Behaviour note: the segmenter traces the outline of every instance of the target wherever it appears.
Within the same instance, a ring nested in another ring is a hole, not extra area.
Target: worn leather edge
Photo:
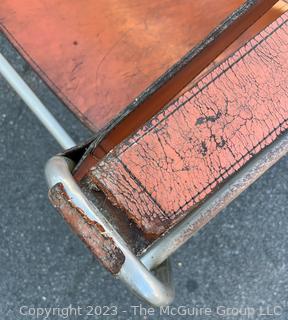
[[[113,274],[117,274],[120,270],[125,260],[125,257],[123,253],[115,244],[112,238],[108,237],[105,232],[105,229],[99,224],[94,221],[89,220],[81,210],[82,209],[76,207],[66,193],[63,184],[57,184],[49,190],[49,198],[51,202],[72,229],[98,259],[105,268]]]

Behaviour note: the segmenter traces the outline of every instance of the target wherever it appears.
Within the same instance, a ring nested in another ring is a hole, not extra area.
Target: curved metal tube
[[[123,253],[125,257],[125,261],[116,277],[122,280],[138,296],[154,306],[161,306],[169,304],[173,301],[174,295],[174,290],[171,285],[168,272],[165,282],[162,282],[134,255],[121,236],[113,227],[102,214],[100,210],[90,201],[84,195],[72,176],[71,172],[74,166],[75,165],[71,159],[63,156],[55,156],[48,161],[45,168],[45,173],[48,184],[50,188],[59,183],[63,184],[65,191],[76,206],[81,209],[86,214],[88,218],[101,224],[104,228],[109,237],[113,239],[115,243]]]

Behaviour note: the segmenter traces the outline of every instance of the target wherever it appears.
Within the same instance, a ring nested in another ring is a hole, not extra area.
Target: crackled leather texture
[[[105,230],[102,226],[94,221],[89,220],[81,210],[82,209],[76,207],[66,193],[63,185],[59,183],[49,190],[49,198],[53,205],[67,222],[72,229],[80,238],[84,243],[98,259],[101,264],[109,271],[113,274],[117,274],[120,270],[122,265],[125,261],[125,257],[120,248],[116,246],[112,238],[106,235]]]
[[[288,128],[288,14],[285,13],[273,23],[212,71],[187,92],[171,104],[128,139],[115,148],[91,170],[90,177],[107,195],[112,202],[127,212],[128,216],[150,237],[156,237],[174,225],[242,167],[253,157],[272,142]]]

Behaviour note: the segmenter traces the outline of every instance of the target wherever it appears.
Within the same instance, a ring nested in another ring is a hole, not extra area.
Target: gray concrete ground
[[[120,283],[113,279],[98,263],[72,232],[47,200],[47,189],[43,174],[43,168],[47,159],[58,152],[60,148],[57,144],[4,81],[0,77],[0,271],[0,319],[37,319],[33,314],[36,308],[61,308],[52,310],[48,319],[64,319],[70,310],[72,315],[68,319],[145,319],[145,309],[140,316],[139,308],[134,312],[132,305],[139,306],[140,302]],[[288,211],[288,183],[287,178],[288,158],[286,157],[275,166],[177,252],[172,258],[177,295],[173,307],[185,306],[190,307],[190,312],[197,311],[204,307],[212,308],[212,315],[189,317],[195,319],[288,319]],[[1,36],[0,41],[0,51],[9,59],[30,85],[78,142],[83,141],[90,135],[53,95]],[[90,306],[117,306],[119,316],[96,316],[89,315]],[[148,316],[148,319],[186,319],[190,316],[180,316],[181,307],[178,314],[169,316],[155,308],[155,316]],[[229,308],[235,308],[234,312],[246,313],[246,315],[229,315]],[[64,309],[70,305],[81,308],[77,309],[78,317],[74,316],[76,310]],[[266,316],[259,314],[269,312],[275,315]],[[170,309],[170,313],[176,310]]]

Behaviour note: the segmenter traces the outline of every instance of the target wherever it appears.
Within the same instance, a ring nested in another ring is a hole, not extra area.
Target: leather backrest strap
[[[100,188],[115,205],[123,209],[132,220],[143,230],[147,237],[157,237],[177,223],[203,201],[249,161],[288,129],[288,16],[286,12],[273,23],[217,67],[188,91],[154,117],[133,135],[115,148],[90,171],[90,180]]]

